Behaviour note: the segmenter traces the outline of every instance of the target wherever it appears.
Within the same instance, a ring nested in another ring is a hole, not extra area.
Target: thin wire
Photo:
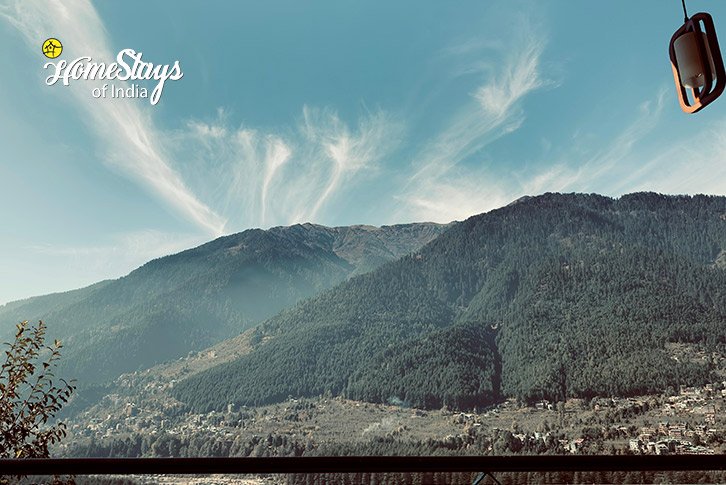
[[[684,13],[684,22],[689,20],[687,19],[689,18],[686,9],[685,0],[682,0],[683,9]]]

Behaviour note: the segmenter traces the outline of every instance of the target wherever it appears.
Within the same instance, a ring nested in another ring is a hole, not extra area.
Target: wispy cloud
[[[521,50],[505,63],[503,71],[498,78],[483,85],[477,90],[475,97],[480,103],[484,112],[498,119],[505,117],[514,104],[530,92],[542,86],[544,82],[540,72],[540,59],[543,48],[542,42],[530,37],[524,41]]]
[[[726,121],[715,123],[705,130],[700,129],[696,134],[681,133],[673,137],[664,136],[660,129],[664,121],[667,104],[673,102],[671,89],[663,87],[652,99],[641,104],[632,118],[612,140],[601,141],[602,147],[583,161],[581,151],[576,146],[561,150],[557,158],[550,163],[546,163],[547,169],[539,172],[518,174],[513,193],[522,194],[538,194],[549,191],[570,192],[596,192],[606,195],[617,196],[636,191],[654,191],[669,194],[725,194],[723,181],[726,177],[726,164],[722,163],[726,155]]]
[[[652,190],[664,193],[676,193],[725,195],[724,182],[726,178],[726,137],[724,133],[726,129],[726,121],[720,121],[704,131],[685,141],[679,140],[667,143],[638,169],[623,188],[624,192],[646,190]]]
[[[79,269],[83,269],[89,284],[101,279],[114,278],[121,276],[128,272],[128,268],[136,268],[152,259],[175,253],[206,242],[207,237],[193,234],[173,234],[152,230],[145,230],[111,235],[109,243],[84,246],[75,245],[71,246],[64,246],[56,244],[38,244],[32,245],[28,248],[39,255],[52,255],[72,273],[77,273]]]
[[[74,103],[88,119],[89,124],[101,140],[106,160],[124,174],[141,183],[180,214],[212,235],[221,235],[224,231],[225,219],[198,199],[173,167],[158,139],[158,133],[148,109],[142,109],[140,105],[141,100],[92,98],[91,89],[101,85],[102,81],[75,81],[66,87],[59,83],[48,88],[72,94]],[[0,7],[0,16],[17,28],[32,51],[39,52],[39,45],[52,34],[62,40],[65,48],[62,57],[71,60],[81,56],[90,56],[96,61],[109,63],[115,59],[104,25],[89,0],[71,0],[62,2],[58,0],[17,0],[8,2]],[[160,60],[161,63],[173,63],[173,60]],[[43,70],[43,77],[50,75]]]
[[[406,200],[407,207],[403,213],[412,214],[403,220],[442,222],[446,221],[463,220],[469,217],[504,205],[512,201],[515,197],[512,192],[503,187],[494,177],[487,176],[484,170],[476,172],[469,171],[465,174],[451,175],[437,183],[428,184],[425,194],[410,195]]]
[[[277,132],[265,132],[251,127],[230,125],[228,114],[220,108],[215,119],[210,121],[190,121],[184,129],[169,136],[170,144],[176,147],[175,158],[182,160],[181,169],[189,180],[195,180],[195,191],[202,194],[229,217],[229,226],[239,228],[311,221],[318,221],[334,203],[338,195],[355,186],[360,180],[378,173],[381,160],[397,146],[403,129],[402,124],[383,111],[366,114],[359,119],[356,127],[352,128],[340,119],[336,112],[326,109],[303,107],[300,118],[294,126]]]
[[[472,169],[460,166],[462,162],[499,138],[518,129],[526,119],[521,104],[522,99],[548,82],[541,73],[540,61],[546,40],[544,35],[535,36],[533,28],[521,28],[522,36],[510,45],[499,48],[499,58],[490,62],[498,66],[498,70],[487,69],[488,62],[483,61],[478,65],[487,74],[485,80],[470,96],[468,103],[460,109],[433,141],[422,147],[413,163],[414,173],[398,197],[403,204],[399,211],[402,216],[415,219],[421,218],[445,221],[462,218],[498,206],[505,196],[488,183],[483,192],[481,182],[486,181],[487,169]],[[477,42],[468,42],[454,52],[468,52],[485,44],[491,56],[493,44]]]
[[[639,105],[635,117],[611,140],[604,141],[604,146],[583,160],[582,155],[577,147],[569,147],[565,152],[561,151],[558,159],[546,164],[547,170],[533,173],[527,172],[516,175],[522,193],[537,194],[548,191],[567,192],[571,191],[582,192],[592,191],[610,195],[617,195],[634,189],[636,182],[649,178],[649,169],[646,160],[653,157],[652,151],[647,159],[638,149],[661,121],[663,108],[667,98],[668,91],[662,88],[655,98]],[[576,133],[575,138],[582,136]]]
[[[10,237],[2,239],[4,254],[10,252],[11,256],[1,261],[5,274],[13,274],[11,285],[0,287],[0,304],[36,295],[79,288],[107,279],[117,278],[152,259],[174,253],[205,242],[209,237],[202,234],[190,234],[182,233],[174,234],[150,230],[113,234],[104,234],[87,244],[60,243],[56,240],[41,242]]]

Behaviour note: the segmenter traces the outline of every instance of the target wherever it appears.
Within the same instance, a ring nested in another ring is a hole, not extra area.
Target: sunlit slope
[[[351,398],[375,401],[399,399],[420,407],[469,407],[485,405],[506,396],[528,399],[654,392],[682,384],[694,384],[711,378],[712,362],[677,361],[666,349],[667,342],[700,343],[712,349],[723,348],[726,341],[726,274],[717,262],[726,247],[726,197],[690,197],[637,193],[613,199],[596,195],[547,194],[467,219],[413,254],[343,283],[259,325],[251,342],[256,349],[234,361],[208,370],[179,383],[174,394],[198,410],[220,409],[228,403],[259,404],[285,399],[290,395],[344,394]]]
[[[0,323],[7,340],[19,319],[42,319],[48,323],[51,338],[61,338],[65,346],[61,373],[87,384],[188,355],[190,351],[202,349],[234,336],[299,301],[327,289],[358,272],[363,272],[416,250],[445,230],[446,226],[435,224],[411,224],[381,227],[357,226],[333,228],[309,224],[250,231],[220,238],[193,249],[151,261],[123,278],[69,293],[40,297],[9,305],[0,311]]]

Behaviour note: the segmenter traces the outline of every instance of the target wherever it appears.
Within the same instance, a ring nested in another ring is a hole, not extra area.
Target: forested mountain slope
[[[464,408],[484,405],[510,395],[525,400],[614,394],[625,395],[659,391],[682,384],[697,384],[712,377],[712,363],[679,361],[666,351],[667,342],[698,343],[714,349],[726,343],[726,273],[721,264],[726,246],[726,198],[705,196],[666,196],[650,193],[636,193],[613,199],[596,195],[546,194],[468,219],[447,231],[418,252],[347,281],[268,320],[254,329],[253,352],[180,382],[173,392],[197,410],[222,409],[227,403],[256,404],[275,402],[294,395],[343,394],[351,398],[381,402],[395,397],[415,406]]]
[[[151,261],[124,277],[70,292],[32,298],[0,307],[0,330],[5,341],[10,340],[18,320],[45,320],[49,328],[49,337],[63,340],[65,348],[60,371],[84,385],[187,355],[191,350],[199,350],[236,335],[298,301],[331,287],[352,275],[363,272],[416,250],[446,229],[444,225],[424,223],[380,227],[360,226],[331,228],[312,224],[273,228],[267,231],[256,229],[220,238],[198,247]]]

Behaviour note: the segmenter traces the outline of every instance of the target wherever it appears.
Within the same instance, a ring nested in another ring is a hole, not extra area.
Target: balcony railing
[[[726,469],[726,455],[616,455],[549,455],[519,456],[444,456],[422,457],[415,456],[347,457],[206,458],[86,458],[54,459],[0,459],[0,475],[134,475],[163,474],[250,474],[331,473],[422,472],[487,472],[493,474],[500,472],[605,471],[711,471]]]

